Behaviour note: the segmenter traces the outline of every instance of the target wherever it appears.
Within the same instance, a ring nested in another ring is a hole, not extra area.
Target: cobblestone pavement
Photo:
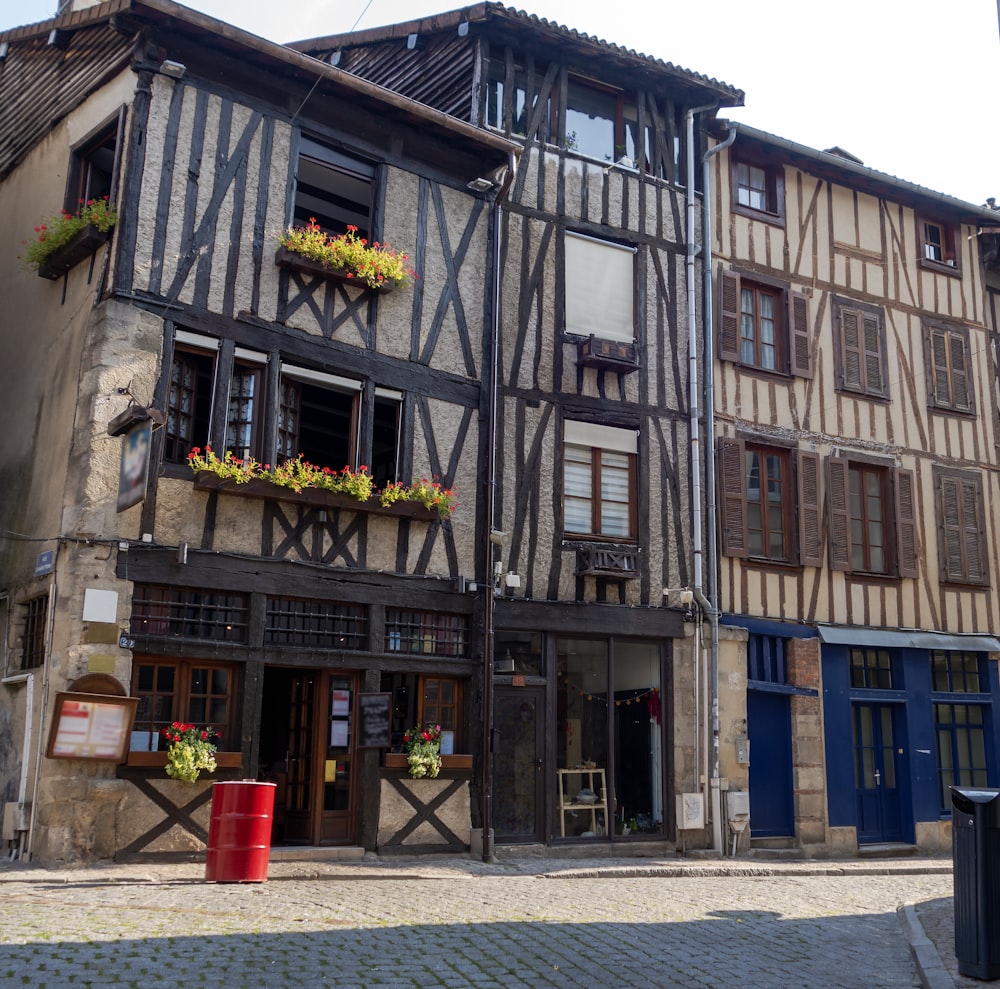
[[[160,868],[113,866],[70,872],[0,868],[0,986],[41,988],[90,987],[272,989],[332,986],[342,989],[581,987],[647,987],[771,989],[870,989],[921,986],[897,913],[898,905],[951,897],[951,869],[911,874],[903,867],[878,875],[857,867],[771,870],[656,867],[648,863],[608,868],[585,862],[481,865],[458,859],[440,864],[272,865],[266,884],[207,884],[201,865]]]

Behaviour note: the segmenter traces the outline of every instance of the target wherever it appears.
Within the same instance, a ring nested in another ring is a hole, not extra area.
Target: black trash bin
[[[1000,978],[1000,789],[982,788],[963,788],[952,786],[955,949],[959,972],[963,975],[986,980]]]

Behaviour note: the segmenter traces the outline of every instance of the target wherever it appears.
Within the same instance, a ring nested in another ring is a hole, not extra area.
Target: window
[[[468,620],[466,616],[446,613],[389,608],[386,612],[385,641],[387,651],[417,654],[431,654],[445,656],[464,657],[468,655]]]
[[[281,370],[281,377],[277,432],[277,458],[281,460],[302,455],[304,459],[314,464],[339,469],[345,465],[356,466],[358,402],[361,383],[354,380],[283,364]]]
[[[131,620],[131,632],[138,635],[164,636],[232,642],[246,642],[248,638],[248,623],[249,603],[248,594],[162,585],[136,584],[133,596]]]
[[[567,231],[565,238],[565,308],[566,332],[586,336],[592,335],[605,339],[633,342],[635,334],[634,305],[634,267],[635,249]]]
[[[267,597],[264,636],[264,645],[304,646],[317,649],[360,650],[368,648],[368,619],[366,606],[321,600],[310,600],[287,597]]]
[[[888,398],[887,365],[885,346],[884,322],[880,309],[862,304],[835,299],[833,304],[834,320],[837,336],[836,358],[839,389],[863,394],[871,397]]]
[[[293,220],[295,224],[304,225],[313,217],[324,230],[334,233],[344,233],[349,225],[356,227],[361,238],[369,237],[371,226],[372,192],[374,169],[372,165],[344,154],[303,135],[300,139]]]
[[[45,594],[26,601],[22,606],[23,626],[20,656],[20,671],[39,668],[44,665],[46,650],[46,632],[49,596]]]
[[[941,271],[948,274],[960,274],[960,256],[956,248],[957,239],[955,225],[944,222],[941,218],[923,216],[918,213],[916,217],[916,225],[918,237],[918,260],[921,266],[928,269]]]
[[[950,787],[954,785],[968,787],[983,787],[988,785],[983,705],[934,703],[934,708],[939,786],[939,806],[942,811],[950,811],[952,804]]]
[[[164,461],[172,463],[184,463],[191,448],[209,443],[212,418],[212,405],[215,388],[218,340],[178,330],[175,334],[175,344],[168,389],[164,446]]]
[[[850,668],[852,688],[878,689],[893,689],[893,671],[890,651],[884,649],[862,648],[850,648]]]
[[[831,456],[827,461],[829,486],[831,567],[861,574],[917,577],[916,533],[913,471]]]
[[[987,692],[981,685],[985,683],[985,677],[981,675],[979,654],[972,652],[937,650],[931,653],[932,691],[940,693],[974,693]]]
[[[722,546],[724,555],[793,564],[820,565],[821,559],[818,476],[818,458],[815,454],[738,439],[723,438],[719,442],[719,481],[721,502]]]
[[[186,722],[201,727],[212,727],[220,734],[219,749],[239,749],[235,723],[237,674],[234,665],[209,661],[146,657],[135,659],[131,694],[139,699],[134,725],[134,733],[146,733],[149,740],[143,739],[141,747],[144,751],[156,750],[159,743],[159,732],[174,721]],[[133,749],[139,739],[133,734]]]
[[[420,681],[421,687],[420,694],[422,701],[419,719],[420,723],[429,723],[441,725],[442,730],[455,732],[459,728],[461,706],[460,702],[461,692],[459,683],[455,678],[437,677],[422,677]]]
[[[986,562],[986,531],[982,479],[980,473],[937,468],[934,472],[938,498],[937,512],[942,581],[971,584],[988,584],[988,572]]]
[[[734,152],[730,157],[730,178],[732,189],[732,208],[736,212],[773,222],[784,223],[784,172],[782,164],[770,162],[762,158],[746,157]]]
[[[926,345],[929,400],[932,408],[963,413],[974,413],[968,332],[963,328],[928,325],[926,329]]]
[[[278,384],[268,394],[266,369],[272,356],[235,346],[231,363],[219,362],[221,340],[178,329],[176,335],[168,389],[164,452],[165,462],[183,464],[192,448],[210,444],[243,459],[251,457],[264,462],[278,462],[301,455],[311,463],[336,470],[349,466],[355,469],[364,464],[379,487],[398,479],[403,392],[301,366],[281,363]],[[228,390],[223,434],[213,418],[217,392]]]
[[[987,679],[981,666],[981,655],[974,652],[936,650],[931,653],[931,688],[934,694],[934,714],[937,748],[937,765],[939,781],[939,801],[942,812],[951,809],[950,789],[951,785],[979,787],[988,786],[986,756],[984,704],[972,703],[969,694],[988,693]]]
[[[787,638],[763,634],[752,633],[748,636],[747,647],[747,672],[748,680],[774,684],[787,684],[786,661]]]
[[[808,298],[802,293],[791,291],[786,287],[752,280],[736,272],[721,270],[720,275],[720,293],[719,348],[721,359],[735,362],[750,368],[811,378]]]
[[[117,173],[118,153],[124,121],[124,109],[118,117],[74,150],[71,156],[65,203],[65,210],[75,212],[82,202],[106,197],[114,199],[114,187]]]
[[[547,95],[539,113],[534,112],[536,99],[528,94],[526,72],[521,64],[512,61],[509,69],[502,60],[492,59],[490,63],[487,85],[485,115],[486,126],[499,130],[506,134],[526,137],[534,114],[537,118],[532,128],[538,130],[530,136],[543,143],[552,143],[552,114],[551,101]],[[540,83],[543,78],[545,69],[536,65],[535,77]]]
[[[565,425],[564,470],[564,529],[567,534],[611,538],[636,539],[635,497],[635,479],[638,436],[637,431],[568,420]]]

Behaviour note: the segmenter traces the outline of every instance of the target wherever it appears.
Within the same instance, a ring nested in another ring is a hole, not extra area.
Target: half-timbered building
[[[495,438],[483,469],[493,506],[489,512],[497,593],[489,617],[492,660],[486,718],[492,717],[492,819],[496,842],[680,842],[679,824],[693,828],[682,839],[698,847],[708,841],[697,795],[712,772],[706,726],[710,701],[700,625],[685,624],[681,590],[700,584],[698,415],[691,385],[691,301],[701,278],[695,218],[694,115],[741,103],[742,93],[723,83],[491,2],[422,20],[298,43],[291,46],[523,146],[520,162],[500,208]],[[685,793],[692,816],[676,821],[676,799]]]
[[[870,169],[840,148],[821,152],[733,123],[713,167],[711,232],[719,537],[719,597],[724,623],[745,630],[751,834],[754,845],[792,846],[817,853],[850,852],[887,842],[938,850],[950,848],[951,785],[994,786],[1000,781],[1000,740],[997,736],[998,562],[998,411],[993,345],[996,313],[988,303],[976,226],[988,222],[988,211]],[[736,732],[722,738],[723,747],[739,741]]]
[[[494,365],[496,200],[515,168],[518,143],[413,101],[330,64],[250,35],[165,0],[110,0],[95,6],[72,2],[60,17],[0,34],[0,199],[11,236],[0,267],[5,312],[0,350],[0,391],[10,426],[0,439],[0,605],[3,675],[0,687],[0,776],[5,840],[21,856],[51,862],[201,851],[205,847],[212,779],[249,779],[275,783],[274,845],[467,849],[480,812],[472,775],[481,778],[482,661],[494,572],[487,558],[490,493],[481,472],[493,425],[488,396]],[[369,498],[191,471],[187,455],[207,447],[267,465],[303,458],[331,472],[370,476],[379,490],[423,480],[453,491],[458,505],[450,515],[420,501]],[[335,235],[348,229],[406,252],[416,277],[389,293],[277,250],[280,231],[312,218]],[[42,218],[106,196],[118,215],[110,232],[89,228],[34,270],[17,266],[16,254]],[[449,757],[429,800],[381,755],[419,720],[441,724]],[[219,770],[192,783],[167,778],[161,729],[176,720],[217,731]],[[135,718],[124,739],[122,711]]]

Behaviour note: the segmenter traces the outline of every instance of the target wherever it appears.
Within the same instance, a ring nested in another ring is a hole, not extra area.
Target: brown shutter
[[[915,578],[919,576],[919,563],[917,553],[917,537],[915,495],[915,476],[912,470],[896,469],[895,474],[895,501],[898,554],[898,573],[900,577]]]
[[[846,459],[831,456],[827,458],[827,470],[829,519],[830,567],[837,570],[849,570],[851,559],[849,504],[849,476],[848,463]]]
[[[868,394],[881,396],[887,394],[885,371],[883,364],[880,327],[878,318],[868,313],[862,314],[865,389]]]
[[[800,452],[798,462],[800,563],[807,566],[822,566],[821,511],[819,484],[820,459],[818,454],[810,452]]]
[[[980,479],[969,478],[962,481],[963,529],[966,566],[966,578],[969,582],[981,583],[986,581],[985,556],[985,535],[981,499]]]
[[[972,394],[970,385],[965,337],[961,333],[953,332],[948,335],[950,355],[951,375],[953,406],[957,411],[972,411]]]
[[[810,348],[810,337],[808,296],[801,292],[789,291],[788,315],[790,331],[789,335],[791,355],[791,369],[793,374],[810,379],[813,375]]]
[[[842,386],[848,390],[863,391],[860,314],[857,310],[841,308],[839,313],[840,323],[840,335],[842,362]]]
[[[740,277],[736,273],[720,269],[719,281],[720,285],[719,296],[720,300],[719,311],[719,356],[721,360],[740,361]]]
[[[725,556],[745,558],[748,554],[748,538],[746,522],[745,444],[742,440],[720,438],[718,447],[719,479],[722,495],[722,551]]]
[[[942,553],[941,565],[945,580],[952,581],[961,581],[964,576],[964,568],[962,556],[963,538],[960,511],[960,484],[955,477],[941,477],[939,483],[940,505],[940,514],[939,523],[942,535],[940,542]]]
[[[950,403],[950,395],[947,354],[946,335],[943,330],[936,328],[931,328],[929,336],[931,402],[934,407],[948,407]]]

